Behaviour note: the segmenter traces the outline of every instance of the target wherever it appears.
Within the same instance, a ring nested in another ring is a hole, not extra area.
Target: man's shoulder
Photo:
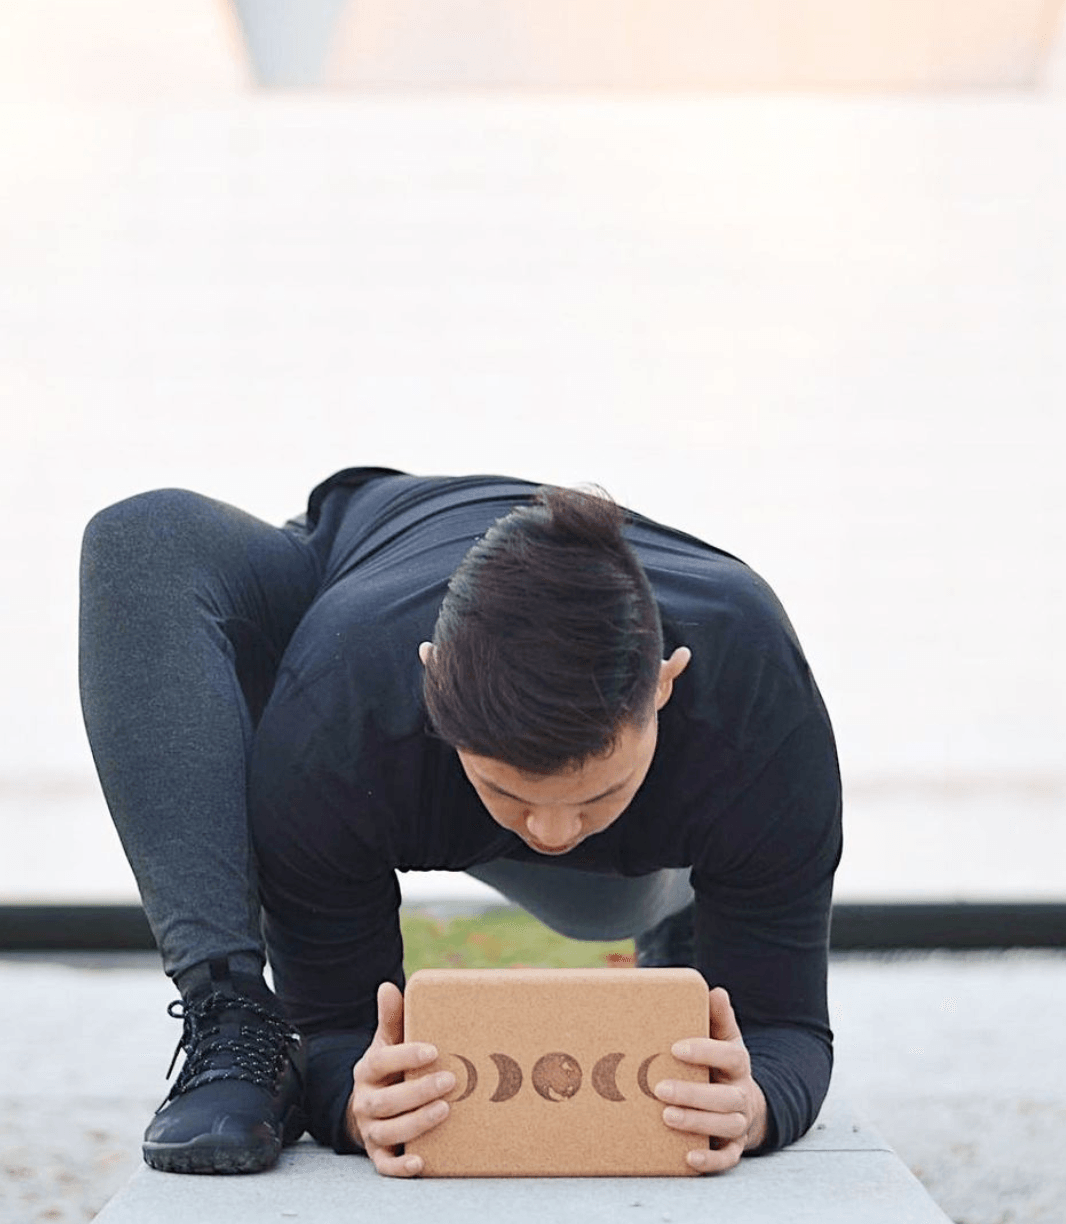
[[[782,603],[768,581],[737,556],[685,533],[655,524],[641,524],[634,531],[631,540],[644,567],[660,607],[668,647],[693,644],[691,636],[729,649],[748,648],[761,655],[792,655],[800,649],[795,632]]]

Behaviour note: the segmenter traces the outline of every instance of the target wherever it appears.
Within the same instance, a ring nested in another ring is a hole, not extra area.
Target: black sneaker
[[[181,1173],[252,1173],[274,1166],[283,1146],[295,1142],[305,1129],[302,1099],[307,1058],[298,1032],[278,1014],[273,998],[260,980],[233,975],[211,981],[205,989],[168,1007],[169,1014],[183,1020],[183,1030],[168,1076],[182,1047],[186,1059],[176,1082],[145,1132],[143,1151],[145,1162],[157,1170]]]
[[[690,967],[695,965],[695,902],[670,915],[655,926],[635,937],[636,961],[637,967]]]

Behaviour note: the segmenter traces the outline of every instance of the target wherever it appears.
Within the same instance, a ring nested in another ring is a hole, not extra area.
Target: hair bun
[[[545,507],[548,517],[543,526],[545,535],[559,543],[586,546],[598,549],[616,549],[623,546],[622,530],[625,520],[624,510],[599,486],[592,485],[576,488],[565,488],[554,486],[542,486],[535,494],[533,503]]]

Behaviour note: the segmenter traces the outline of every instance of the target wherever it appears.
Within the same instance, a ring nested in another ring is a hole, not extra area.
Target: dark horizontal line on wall
[[[834,950],[844,950],[1052,948],[1066,948],[1066,903],[884,903],[880,904],[840,903],[833,910],[831,944]],[[135,905],[0,905],[0,951],[36,952],[59,951],[145,951],[156,947],[142,908]]]
[[[833,950],[951,949],[1066,948],[1066,903],[949,903],[843,903],[833,906],[831,944]]]
[[[0,950],[5,951],[135,951],[154,950],[156,945],[143,910],[139,905],[0,905]]]

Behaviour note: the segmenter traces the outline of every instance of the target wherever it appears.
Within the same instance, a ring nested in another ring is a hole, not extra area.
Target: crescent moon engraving
[[[648,1081],[648,1071],[651,1064],[658,1055],[658,1053],[654,1053],[641,1062],[637,1075],[637,1082],[640,1089],[645,1095],[654,1100],[659,1101],[650,1088]]]
[[[498,1084],[493,1094],[490,1098],[490,1102],[504,1102],[515,1096],[522,1086],[523,1078],[520,1066],[513,1058],[501,1053],[491,1053],[490,1057],[496,1066],[498,1073]]]
[[[534,1065],[531,1075],[534,1088],[541,1097],[548,1101],[557,1102],[570,1099],[579,1091],[582,1081],[582,1073],[580,1065],[574,1057],[564,1052],[552,1052],[542,1056]]]
[[[618,1089],[616,1078],[618,1065],[625,1056],[623,1052],[613,1052],[604,1056],[597,1061],[592,1069],[591,1080],[594,1090],[603,1098],[610,1101],[622,1101],[626,1099]]]
[[[478,1081],[478,1075],[475,1066],[470,1060],[459,1054],[454,1055],[465,1067],[467,1075],[467,1083],[463,1093],[451,1099],[453,1104],[463,1100],[470,1096],[476,1089]]]

